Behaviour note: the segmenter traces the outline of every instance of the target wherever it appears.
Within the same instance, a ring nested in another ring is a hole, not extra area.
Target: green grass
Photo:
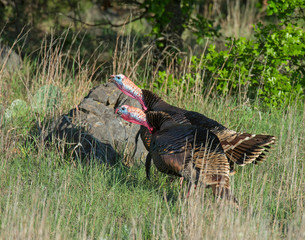
[[[167,96],[158,91],[170,103],[203,113],[232,129],[254,133],[263,133],[276,135],[276,143],[269,153],[266,161],[261,164],[237,167],[237,174],[231,177],[232,189],[240,204],[240,212],[236,210],[223,201],[216,201],[213,197],[210,189],[198,189],[186,199],[187,183],[180,188],[178,178],[171,178],[154,170],[150,181],[146,180],[143,162],[135,158],[133,166],[126,167],[120,162],[111,168],[99,164],[93,159],[89,165],[81,164],[53,146],[47,148],[39,143],[39,138],[33,130],[37,123],[43,126],[47,118],[53,118],[75,106],[89,91],[91,84],[92,69],[85,62],[81,61],[82,71],[70,72],[65,69],[61,52],[51,52],[42,58],[42,64],[21,71],[14,75],[14,81],[9,85],[9,78],[0,76],[1,93],[0,104],[6,107],[17,97],[26,100],[30,106],[32,96],[40,86],[52,83],[61,88],[65,100],[53,116],[39,116],[32,111],[26,116],[6,124],[0,129],[0,239],[173,239],[305,239],[305,120],[304,103],[299,103],[280,109],[264,109],[248,103],[235,101],[233,97],[203,98],[199,95],[183,94]],[[130,71],[132,64],[118,60],[115,66],[123,72]],[[47,64],[51,56],[54,64]]]
[[[30,141],[16,144],[16,150],[1,157],[0,178],[1,200],[1,238],[67,238],[114,239],[173,238],[182,239],[190,236],[194,239],[198,238],[217,239],[267,239],[285,237],[292,239],[301,238],[305,231],[304,213],[305,187],[304,138],[304,129],[301,125],[304,115],[297,113],[292,108],[286,113],[269,115],[269,120],[260,120],[240,110],[229,123],[233,126],[241,126],[240,119],[253,119],[248,129],[252,132],[266,132],[277,135],[277,144],[270,152],[266,161],[258,166],[252,165],[237,168],[238,172],[232,179],[232,188],[241,205],[239,213],[223,203],[215,203],[210,189],[200,190],[188,199],[185,199],[186,183],[181,190],[177,179],[172,180],[154,170],[152,181],[146,180],[143,163],[139,162],[128,169],[120,163],[113,167],[105,167],[94,162],[90,165],[73,164],[69,158],[65,159],[54,148],[38,151]],[[211,112],[216,111],[220,119],[226,116],[230,110],[224,106],[216,108],[211,104]]]

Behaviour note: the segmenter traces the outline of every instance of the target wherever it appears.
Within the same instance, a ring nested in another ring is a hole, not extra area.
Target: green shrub
[[[241,89],[247,92],[248,97],[252,97],[256,95],[268,105],[276,105],[288,103],[290,100],[294,100],[298,97],[304,97],[303,93],[305,88],[304,74],[305,36],[304,30],[295,28],[290,25],[282,29],[276,29],[274,25],[270,25],[266,27],[258,25],[255,30],[256,32],[254,40],[247,40],[243,38],[237,39],[227,39],[227,46],[231,46],[231,50],[220,51],[216,51],[213,45],[208,49],[208,53],[204,57],[205,60],[202,67],[206,68],[211,74],[216,72],[217,90],[223,93],[227,93],[231,89],[236,92]]]
[[[206,52],[200,57],[193,56],[191,60],[191,69],[189,74],[184,74],[184,79],[176,79],[172,76],[160,71],[156,86],[165,86],[180,85],[188,79],[188,88],[192,88],[197,80],[203,81],[205,87],[216,89],[219,94],[239,94],[243,97],[253,99],[257,98],[266,105],[273,106],[285,105],[296,99],[305,99],[305,36],[305,32],[300,21],[294,21],[297,19],[302,19],[303,10],[305,13],[305,4],[301,1],[290,1],[278,0],[276,1],[268,1],[269,7],[268,13],[279,17],[282,21],[278,24],[270,24],[264,25],[260,23],[254,26],[255,33],[252,40],[244,38],[227,38],[225,45],[227,50],[217,50],[215,45],[210,45]],[[202,77],[198,76],[198,70],[202,71]]]

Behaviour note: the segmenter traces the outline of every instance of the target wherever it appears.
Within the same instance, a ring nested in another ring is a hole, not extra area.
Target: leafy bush
[[[191,70],[189,76],[185,75],[188,79],[190,89],[195,83],[195,79],[198,79],[198,69],[202,70],[204,76],[202,80],[205,86],[215,88],[219,93],[224,94],[232,93],[241,95],[248,98],[253,99],[257,97],[267,105],[276,106],[288,103],[298,98],[305,99],[305,33],[304,29],[298,26],[299,22],[294,22],[298,17],[295,12],[304,13],[300,9],[305,10],[305,6],[303,1],[290,1],[278,0],[276,1],[268,1],[269,5],[269,14],[281,13],[277,15],[283,20],[280,24],[270,24],[264,25],[260,23],[254,26],[255,33],[253,39],[249,40],[245,38],[230,38],[226,39],[226,50],[217,50],[215,45],[210,45],[207,51],[199,58],[194,56],[191,60]],[[182,84],[186,79],[176,79],[169,75],[165,81],[169,88],[173,84]],[[164,85],[164,72],[159,72],[159,79],[158,86]],[[213,83],[208,84],[211,78]],[[297,11],[292,13],[292,8]]]
[[[217,89],[222,93],[226,93],[229,89],[238,90],[242,89],[247,92],[249,97],[256,93],[267,105],[276,105],[287,102],[301,96],[305,88],[304,74],[305,34],[303,30],[287,26],[283,29],[276,29],[274,25],[270,25],[266,27],[258,25],[255,30],[256,32],[254,40],[247,40],[243,38],[237,39],[227,39],[227,46],[231,46],[231,50],[220,51],[216,51],[213,45],[208,49],[208,54],[204,56],[205,61],[203,67],[207,68],[211,74],[216,72]]]

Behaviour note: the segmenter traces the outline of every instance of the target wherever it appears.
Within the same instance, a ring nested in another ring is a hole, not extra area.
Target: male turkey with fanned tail
[[[158,170],[164,173],[178,176],[186,178],[192,184],[196,186],[200,183],[212,187],[214,195],[230,200],[235,206],[239,206],[237,202],[230,192],[229,162],[225,153],[217,136],[208,130],[194,125],[183,125],[176,122],[169,114],[162,112],[144,112],[140,109],[126,105],[119,107],[116,111],[121,117],[127,121],[135,123],[145,127],[152,134],[148,157],[152,158],[155,165]]]
[[[122,74],[117,75],[112,75],[110,79],[123,93],[139,101],[144,111],[162,111],[169,114],[177,123],[195,125],[209,130],[215,134],[219,139],[225,153],[229,160],[231,172],[231,175],[235,173],[233,167],[234,163],[243,166],[249,163],[257,163],[265,160],[265,154],[269,149],[271,144],[274,144],[275,140],[274,136],[258,134],[260,135],[245,133],[241,133],[231,130],[214,120],[207,117],[202,114],[173,106],[163,101],[160,97],[148,90],[141,89],[135,85],[132,81]],[[151,135],[147,129],[142,126],[140,130],[141,137],[147,150],[149,150]]]

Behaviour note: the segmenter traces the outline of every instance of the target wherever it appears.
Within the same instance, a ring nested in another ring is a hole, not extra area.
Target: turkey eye
[[[122,79],[119,77],[118,75],[118,79]]]
[[[127,109],[124,107],[122,107],[122,110],[125,111]]]

